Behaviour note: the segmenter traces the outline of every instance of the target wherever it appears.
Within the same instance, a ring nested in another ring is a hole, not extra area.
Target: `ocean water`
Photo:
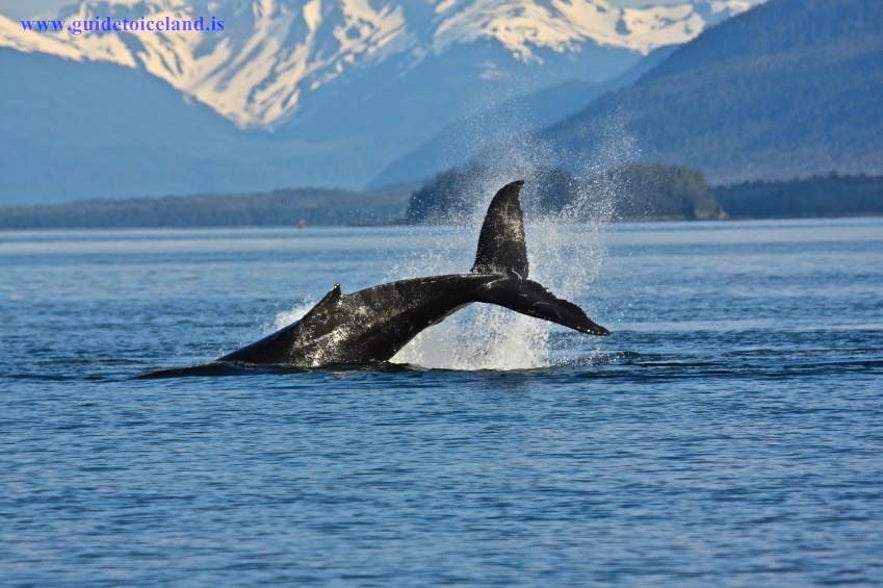
[[[338,281],[346,292],[391,279],[469,268],[478,227],[151,231],[0,232],[0,586],[252,586],[256,585],[351,586],[584,586],[726,586],[883,585],[883,219],[619,225],[612,227],[527,225],[533,276],[585,307],[591,317],[614,332],[609,338],[592,338],[506,311],[476,306],[425,333],[385,368],[305,371],[225,370],[185,378],[137,379],[146,371],[205,363],[296,318]]]

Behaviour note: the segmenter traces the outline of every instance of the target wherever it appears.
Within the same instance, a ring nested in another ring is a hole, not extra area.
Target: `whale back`
[[[342,296],[340,284],[336,284],[317,304],[300,319],[277,331],[247,346],[221,357],[218,361],[232,361],[257,364],[265,363],[288,364],[292,363],[292,351],[301,340],[313,338],[316,334],[313,325],[321,325],[327,322],[327,317],[333,317],[338,309]]]

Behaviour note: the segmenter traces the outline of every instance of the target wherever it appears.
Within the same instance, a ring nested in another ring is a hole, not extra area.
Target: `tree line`
[[[321,189],[282,190],[246,195],[204,195],[85,201],[55,205],[0,207],[0,229],[187,227],[422,224],[458,223],[482,214],[492,192],[515,178],[480,165],[445,171],[415,191],[393,190],[367,193],[354,191]],[[527,215],[547,215],[569,223],[591,220],[694,220],[883,215],[883,176],[829,174],[822,176],[784,181],[757,181],[725,186],[710,186],[700,171],[685,167],[633,162],[582,178],[560,168],[535,168],[520,175],[526,180],[521,202]]]
[[[631,162],[581,180],[560,168],[542,168],[528,172],[522,198],[523,205],[530,213],[556,216],[564,220],[583,221],[605,215],[612,220],[693,220],[846,216],[883,214],[883,176],[850,175],[831,174],[808,178],[778,181],[757,181],[724,186],[710,186],[700,171],[687,167]],[[495,185],[487,179],[499,175],[488,167],[472,166],[441,173],[411,196],[404,218],[407,223],[438,223],[448,222],[471,210],[475,201],[485,202],[489,186]]]

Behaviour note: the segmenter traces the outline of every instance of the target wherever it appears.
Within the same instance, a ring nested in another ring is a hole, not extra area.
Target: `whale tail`
[[[480,233],[476,256],[471,272],[476,274],[515,273],[527,279],[529,271],[522,211],[519,198],[524,181],[520,180],[506,185],[497,192],[488,208]]]
[[[501,278],[490,282],[483,287],[479,301],[499,305],[530,316],[557,323],[581,332],[602,336],[611,334],[607,329],[591,320],[580,307],[571,302],[558,298],[540,283],[528,279],[529,270],[522,211],[519,200],[520,192],[524,182],[520,180],[506,185],[497,192],[488,209],[480,233],[476,257],[471,274],[499,274]]]

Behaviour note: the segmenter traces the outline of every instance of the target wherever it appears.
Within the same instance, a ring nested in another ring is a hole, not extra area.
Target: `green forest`
[[[0,229],[272,226],[334,226],[455,223],[485,206],[492,192],[511,179],[479,165],[443,172],[420,188],[367,192],[321,189],[276,190],[272,192],[241,195],[205,195],[83,201],[64,204],[0,208]],[[521,201],[527,215],[553,215],[569,223],[602,218],[616,221],[750,219],[883,215],[883,176],[847,176],[835,174],[787,181],[757,181],[725,186],[710,186],[700,171],[681,166],[632,163],[581,180],[563,169],[543,168],[527,173]]]
[[[841,176],[833,173],[826,176],[795,180],[788,182],[756,181],[715,188],[715,196],[731,219],[851,216],[878,215],[883,214],[883,178],[876,176]]]
[[[621,166],[581,181],[561,169],[543,168],[527,179],[522,199],[528,213],[560,215],[563,210],[571,220],[585,220],[597,214],[598,208],[592,200],[610,201],[613,220],[692,220],[821,217],[883,214],[883,176],[843,176],[832,173],[824,176],[786,181],[751,182],[725,186],[710,186],[700,171],[680,166],[634,163]],[[442,173],[411,196],[404,220],[410,223],[445,223],[471,209],[470,197],[487,197],[476,190],[492,172],[486,168],[474,166]]]
[[[93,200],[51,205],[0,208],[0,229],[97,228],[280,226],[304,226],[321,225],[340,226],[388,224],[398,219],[407,202],[408,191],[383,191],[367,193],[353,191],[308,188],[241,195],[215,195],[211,194],[111,200]]]

